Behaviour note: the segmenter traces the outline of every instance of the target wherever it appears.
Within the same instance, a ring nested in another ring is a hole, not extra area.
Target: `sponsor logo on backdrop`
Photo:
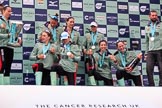
[[[40,5],[44,4],[44,0],[37,0],[37,2],[39,5],[42,4]]]
[[[129,7],[129,11],[135,12],[139,12],[139,6],[134,6],[130,5]]]
[[[72,2],[72,8],[78,8],[82,9],[82,2]]]
[[[65,19],[69,17],[71,15],[69,14],[61,14],[61,18],[65,18]]]
[[[100,12],[106,12],[106,2],[104,1],[99,1],[101,2],[96,1],[95,6],[95,11]]]
[[[94,16],[96,17],[96,20],[104,21],[105,20],[105,16],[98,15]]]
[[[33,20],[33,22],[29,21],[24,21],[23,32],[24,33],[34,34],[35,32],[35,24]]]
[[[117,25],[118,23],[118,21],[117,14],[107,13],[107,23],[110,25]]]
[[[117,8],[117,6],[107,5],[106,7],[108,8],[115,9]]]
[[[139,15],[129,15],[129,18],[130,26],[140,26]]]
[[[64,2],[60,3],[60,6],[70,6],[72,4],[69,3]]]
[[[107,31],[106,25],[99,25],[97,29],[97,31],[98,31],[103,34],[106,34],[106,29]]]
[[[27,74],[23,74],[23,81],[25,85],[31,84],[29,85],[34,84],[35,84],[35,78],[34,74],[30,73],[25,73]]]
[[[128,13],[128,3],[124,2],[118,2],[118,13]]]
[[[24,24],[23,29],[24,27],[24,30],[28,31],[30,29],[31,25],[32,24]]]
[[[150,19],[141,19],[140,21],[147,24],[149,20]]]
[[[126,18],[119,18],[120,21],[128,21],[130,19]]]
[[[24,17],[34,17],[32,16],[36,14],[32,11],[27,11],[23,12]]]
[[[130,44],[131,49],[140,50],[141,50],[141,43],[140,39],[135,39],[131,38],[130,41],[131,46]]]
[[[34,36],[30,37],[32,36],[29,37],[28,35],[27,37],[23,37],[23,41],[26,42],[32,43],[31,42],[31,41],[35,41],[35,37]]]
[[[88,9],[92,9],[94,6],[94,4],[92,3],[83,3],[84,8]]]
[[[11,85],[22,85],[23,83],[23,74],[21,73],[11,73],[10,75],[10,79]]]
[[[127,26],[119,26],[119,37],[129,37],[129,27]]]
[[[24,59],[28,60],[31,52],[33,48],[34,47],[23,47],[23,59]]]
[[[13,70],[22,70],[22,63],[12,63],[11,68]]]
[[[14,20],[22,20],[22,8],[13,8],[12,10],[11,19]]]
[[[149,11],[150,11],[150,7],[149,4],[142,4],[138,5],[140,6],[140,14],[148,15]]]
[[[35,9],[35,20],[38,21],[47,21],[47,10],[43,9]]]
[[[95,16],[93,12],[84,12],[84,23],[90,24],[91,22],[95,20]]]
[[[106,31],[109,33],[117,33],[119,31],[116,30],[110,29]]]
[[[34,0],[23,0],[23,5],[34,5]]]
[[[102,28],[98,27],[97,30],[98,31],[103,34],[106,34],[106,28]]]
[[[126,30],[126,28],[120,28],[119,31],[120,34],[123,35],[125,34]]]
[[[83,24],[75,24],[74,29],[78,31],[79,31],[80,35],[83,36],[84,32]]]
[[[143,82],[144,86],[148,86],[149,84],[147,75],[143,75]]]
[[[85,75],[83,74],[78,74],[76,79],[77,81],[76,80],[77,84],[78,85],[85,85]]]
[[[130,33],[131,35],[135,36],[135,35],[140,33],[140,31],[138,30],[131,30]]]
[[[71,11],[61,11],[60,9],[60,15],[61,19],[60,20],[61,22],[65,22],[66,19],[70,16],[71,16]]]
[[[48,9],[54,9],[52,8],[56,9],[59,9],[59,1],[57,0],[48,0]]]
[[[108,48],[111,49],[116,49],[116,41],[119,39],[117,38],[108,38]]]
[[[17,0],[11,0],[11,4],[20,4],[22,3]]]

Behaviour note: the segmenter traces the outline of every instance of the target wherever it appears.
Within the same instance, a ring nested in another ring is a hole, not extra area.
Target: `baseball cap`
[[[54,20],[58,21],[58,16],[54,15],[50,15],[49,17]]]
[[[61,40],[66,39],[70,38],[69,37],[69,36],[68,32],[65,32],[61,33]]]
[[[99,25],[94,21],[92,22],[91,22],[90,26],[93,26],[97,27]]]

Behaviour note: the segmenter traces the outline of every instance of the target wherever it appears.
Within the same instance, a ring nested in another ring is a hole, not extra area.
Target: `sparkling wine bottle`
[[[127,67],[131,67],[133,70],[135,68],[140,61],[141,60],[137,57],[135,58],[131,61],[131,62],[127,64]]]

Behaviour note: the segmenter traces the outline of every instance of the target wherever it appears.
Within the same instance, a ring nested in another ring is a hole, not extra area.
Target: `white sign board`
[[[162,88],[158,87],[159,88],[153,87],[100,87],[95,86],[97,87],[77,86],[0,86],[0,108],[162,108],[162,101],[161,103],[162,95]]]

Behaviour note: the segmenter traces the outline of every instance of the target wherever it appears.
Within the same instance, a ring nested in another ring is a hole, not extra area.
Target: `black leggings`
[[[132,79],[135,85],[138,86],[142,86],[141,76],[139,75],[135,76],[128,73],[124,71],[121,71],[117,70],[116,73],[117,80],[119,80],[123,78],[124,78],[124,80]]]
[[[41,71],[42,73],[42,80],[41,85],[51,85],[50,72],[50,70],[43,68],[43,64],[41,63],[36,63],[32,65],[32,66],[34,73],[38,71]]]
[[[63,76],[65,76],[63,75],[67,76],[68,81],[68,85],[75,85],[75,77],[74,72],[68,72],[64,70],[62,66],[58,64],[54,64],[51,68],[51,71],[58,72],[56,73],[60,76],[58,77]]]
[[[95,81],[96,80],[103,80],[104,81],[104,85],[111,86],[113,86],[113,80],[112,79],[108,79],[102,76],[97,72],[94,72]]]
[[[12,61],[13,63],[14,49],[13,48],[5,47],[0,47],[0,55],[2,58],[1,65],[2,63],[2,70],[1,68],[0,73],[4,73],[4,76],[9,76],[10,75],[11,67]],[[2,53],[3,51],[3,55]]]

